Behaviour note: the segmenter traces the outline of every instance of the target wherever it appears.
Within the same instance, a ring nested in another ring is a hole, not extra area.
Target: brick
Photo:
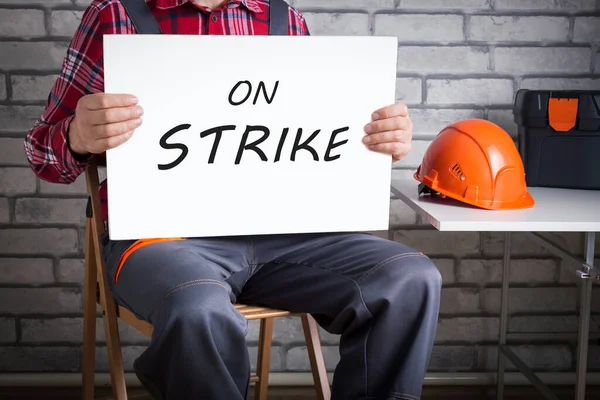
[[[0,347],[0,370],[4,371],[19,372],[78,372],[80,368],[80,352],[78,347]]]
[[[15,209],[15,220],[19,223],[63,223],[84,224],[86,218],[85,213],[86,203],[86,199],[63,199],[41,198],[25,198],[23,199],[17,199]]]
[[[496,124],[502,128],[514,138],[516,139],[517,135],[517,125],[514,121],[513,111],[511,110],[491,109],[488,113],[488,120]]]
[[[472,346],[434,346],[432,350],[428,371],[434,372],[439,371],[449,372],[458,371],[466,371],[471,369],[476,358],[476,348]]]
[[[0,343],[11,343],[16,341],[16,326],[14,318],[0,318]]]
[[[54,283],[53,268],[53,263],[51,259],[39,258],[0,258],[0,282],[7,284],[21,284],[34,285]]]
[[[54,36],[59,36],[72,37],[76,31],[80,24],[83,13],[82,11],[62,10],[52,11],[51,17],[50,34]]]
[[[576,305],[579,297],[576,288],[553,287],[551,288],[510,288],[508,301],[509,313],[524,312],[571,312],[576,311]],[[500,313],[500,288],[489,288],[484,290],[483,294],[484,302],[484,311],[495,313]]]
[[[464,41],[463,25],[464,21],[463,16],[457,15],[401,14],[379,14],[375,16],[375,36],[394,36],[398,37],[400,42],[416,42],[420,43],[429,42],[433,42],[441,44]]]
[[[570,73],[580,73],[589,72],[590,68],[590,48],[584,48],[550,47],[545,48],[523,47],[517,48],[503,47],[495,48],[495,71],[502,73],[534,73],[538,74],[543,73],[559,72]]]
[[[516,260],[511,260],[510,271],[510,282],[517,283],[547,283],[554,282],[556,270],[556,261],[551,259],[550,260],[530,259],[520,259]],[[459,282],[470,283],[497,283],[501,282],[502,266],[502,260],[462,260],[459,268],[458,277]]]
[[[286,356],[286,371],[311,371],[307,350],[305,346],[295,347],[288,350]],[[322,346],[323,354],[327,368],[329,371],[333,370],[338,363],[340,359],[338,346]]]
[[[311,8],[319,8],[352,9],[394,9],[394,0],[349,0],[334,2],[330,0],[294,0],[294,7],[298,9]]]
[[[43,343],[53,342],[60,343],[81,343],[83,338],[83,318],[53,318],[51,319],[21,319],[21,342],[26,343],[30,342]]]
[[[427,73],[485,73],[491,71],[489,49],[485,47],[451,46],[400,46],[398,53],[398,72],[404,72]],[[461,60],[461,62],[448,62],[448,60]]]
[[[479,290],[474,288],[442,288],[440,310],[440,314],[474,313],[478,313],[481,311]]]
[[[259,335],[260,321],[258,320],[250,320],[252,321],[248,321],[248,332],[246,336],[246,340],[251,343],[255,343],[255,345],[258,341]]]
[[[421,163],[424,155],[427,149],[430,145],[432,141],[414,140],[413,139],[411,152],[408,154],[401,160],[397,164],[401,167],[408,168],[412,168],[416,169]]]
[[[122,346],[122,353],[123,365],[125,372],[133,372],[133,362],[146,350],[147,346]],[[96,349],[96,353],[95,357],[96,359],[95,368],[96,372],[109,372],[107,349],[103,346],[97,346]]]
[[[454,260],[450,259],[434,259],[432,260],[440,272],[442,277],[442,281],[444,285],[454,283],[455,281],[455,264]]]
[[[40,71],[57,70],[59,69],[66,54],[67,47],[67,43],[47,42],[0,42],[0,53],[4,56],[0,58],[0,70],[13,70],[34,69]]]
[[[545,0],[495,0],[495,8],[498,10],[508,10],[512,11],[519,10],[539,10],[562,11],[574,11],[595,10],[595,0],[571,0],[567,1]]]
[[[319,327],[319,330],[320,340],[322,344],[333,345],[337,345],[339,346],[341,335],[337,334],[332,334],[324,330],[323,328]]]
[[[283,359],[282,354],[284,353],[284,349],[282,347],[272,346],[271,350],[270,361],[270,368],[269,368],[271,372],[279,372],[284,370]],[[248,347],[248,354],[250,359],[250,363],[251,371],[255,373],[257,366],[257,359],[258,351],[257,347]]]
[[[573,356],[571,351],[568,346],[560,345],[522,345],[518,346],[510,346],[510,349],[531,369],[535,371],[546,371],[544,372],[570,370]],[[497,371],[497,346],[481,346],[478,352],[478,369],[482,369],[486,371]],[[517,371],[514,366],[507,358],[506,365],[506,371]]]
[[[43,107],[35,106],[0,106],[0,130],[6,132],[25,132],[30,130],[33,126],[36,120],[39,118],[43,111]]]
[[[10,228],[0,230],[0,253],[29,255],[40,254],[58,254],[73,253],[77,251],[78,241],[76,229],[37,228],[33,229],[14,229]]]
[[[510,318],[509,325],[509,330],[516,332],[578,332],[578,316],[574,315],[567,316],[563,315],[555,315],[533,316],[530,315],[526,316],[517,316]],[[600,332],[600,327],[599,322],[592,319],[590,323],[590,332]]]
[[[0,100],[5,100],[7,97],[6,78],[4,75],[0,74]]]
[[[474,118],[483,118],[484,114],[482,110],[462,110],[442,109],[438,110],[432,109],[415,109],[411,111],[411,119],[413,123],[413,136],[414,140],[419,139],[432,139],[437,136],[442,129],[451,124],[460,120]]]
[[[40,101],[45,101],[47,98],[57,77],[56,75],[47,75],[43,76],[11,76],[12,94],[12,99],[15,100]]]
[[[436,336],[436,342],[459,341],[463,341],[477,343],[488,341],[493,341],[497,340],[499,331],[499,319],[488,317],[460,317],[456,318],[443,318],[439,321]]]
[[[519,255],[539,257],[540,256],[546,256],[553,255],[531,239],[524,233],[517,232],[511,234],[511,256]],[[583,246],[582,235],[578,233],[543,233],[545,237],[572,253],[579,255],[583,253]],[[502,255],[504,251],[504,234],[496,232],[482,232],[482,240],[483,252],[488,255],[497,256]]]
[[[390,214],[390,228],[393,229],[403,225],[413,225],[416,221],[416,213],[402,200],[397,199],[391,201]]]
[[[0,198],[0,223],[8,223],[10,219],[9,212],[9,206],[8,199],[4,198]]]
[[[148,338],[139,331],[130,325],[121,320],[118,320],[120,341],[124,344],[147,345],[150,343],[150,339]],[[99,317],[97,327],[97,341],[106,341],[105,335],[104,320]]]
[[[81,174],[74,183],[68,184],[57,183],[40,180],[40,194],[55,195],[55,194],[62,195],[78,195],[85,196],[87,193],[87,189],[86,185],[85,174]]]
[[[588,43],[592,42],[596,42],[600,41],[600,17],[575,17],[574,34],[574,42]]]
[[[49,343],[75,343],[80,344],[83,340],[83,318],[51,318],[47,319],[21,319],[22,342]],[[134,328],[119,319],[119,335],[121,344],[148,344],[150,340]],[[96,342],[106,342],[103,318],[96,318]]]
[[[442,10],[456,9],[461,10],[476,10],[491,9],[490,0],[401,0],[399,9],[420,9],[422,10],[429,9],[437,11]]]
[[[8,195],[23,194],[34,194],[36,187],[36,178],[30,168],[0,168],[0,194]]]
[[[304,16],[312,36],[323,36],[336,35],[361,36],[368,35],[369,29],[369,23],[368,14],[346,13],[305,13]]]
[[[277,343],[290,343],[299,342],[303,343],[305,340],[301,321],[300,317],[291,317],[277,318],[274,323],[274,329],[273,340]]]
[[[57,269],[56,278],[58,282],[83,284],[84,276],[85,271],[84,260],[80,259],[61,259],[59,265]]]
[[[22,166],[28,166],[26,155],[24,148],[24,143],[23,139],[11,138],[0,138],[0,160],[3,165]]]
[[[561,78],[557,77],[555,78],[527,78],[522,80],[520,88],[527,89],[560,90],[600,90],[600,78]],[[600,72],[600,69],[596,69],[597,72]]]
[[[275,344],[283,344],[287,345],[294,343],[305,345],[305,338],[302,323],[300,318],[296,316],[292,317],[284,317],[275,319],[274,327],[273,340]],[[252,343],[256,343],[258,338],[259,325],[259,321],[249,321],[249,325],[252,325],[247,336],[248,341]],[[328,333],[319,327],[322,343],[337,344],[339,341],[339,336]]]
[[[565,42],[568,40],[569,28],[569,19],[566,17],[542,16],[544,17],[532,16],[472,16],[470,19],[470,40],[490,42]]]
[[[44,15],[43,11],[30,9],[0,9],[0,36],[9,37],[15,37],[19,38],[23,37],[27,38],[45,36],[44,21]]]
[[[464,104],[485,105],[510,104],[513,102],[514,94],[513,81],[509,79],[458,79],[454,80],[446,79],[428,79],[426,83],[427,89],[426,104]]]
[[[422,82],[420,78],[398,78],[396,82],[396,100],[406,103],[407,105],[414,104],[421,104],[423,96],[422,93]]]
[[[422,252],[430,256],[432,255],[451,254],[463,254],[474,253],[478,251],[479,243],[479,235],[475,232],[442,232],[431,230],[415,230],[411,231],[398,231],[394,232],[394,240],[402,243],[412,248]]]
[[[0,313],[15,314],[32,314],[41,313],[48,314],[75,313],[81,311],[81,294],[79,289],[71,288],[0,288]]]

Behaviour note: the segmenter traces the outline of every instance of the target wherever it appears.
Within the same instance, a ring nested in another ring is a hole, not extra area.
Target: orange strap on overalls
[[[156,243],[169,241],[186,240],[182,238],[155,238],[153,239],[142,239],[138,240],[133,244],[124,252],[120,258],[115,274],[114,281],[115,285],[117,284],[119,275],[124,264],[130,255],[137,250],[145,246]]]

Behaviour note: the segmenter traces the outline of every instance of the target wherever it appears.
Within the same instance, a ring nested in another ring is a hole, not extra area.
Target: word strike
[[[235,160],[236,166],[241,162],[244,151],[250,150],[255,152],[263,162],[268,162],[268,158],[264,151],[259,147],[271,134],[267,127],[259,125],[247,125],[241,139]],[[169,143],[168,140],[176,133],[190,128],[191,124],[181,124],[170,130],[160,138],[159,145],[165,150],[181,150],[180,156],[172,162],[167,164],[158,164],[158,170],[169,170],[176,167],[184,161],[190,151],[184,143]],[[290,161],[294,162],[298,151],[303,150],[308,151],[315,161],[319,161],[319,156],[316,150],[310,144],[319,134],[322,130],[317,130],[307,139],[302,142],[302,128],[298,128],[290,156]],[[253,87],[250,81],[245,80],[237,83],[231,90],[228,97],[229,104],[236,107],[246,103],[252,95]],[[225,125],[206,130],[200,133],[200,137],[204,138],[214,134],[215,136],[208,163],[213,165],[223,132],[236,130],[236,125]],[[340,155],[331,155],[332,150],[347,143],[348,139],[335,142],[337,135],[349,130],[349,126],[332,131],[323,161],[330,162],[340,158]],[[260,80],[252,104],[256,105],[261,94],[268,105],[274,101],[279,85],[279,81],[276,82],[269,97],[265,83]],[[289,132],[289,128],[285,128],[281,134],[273,162],[280,162],[284,143]],[[248,144],[249,135],[253,132],[262,132],[262,137]],[[245,89],[245,93],[241,97],[238,92]]]
[[[240,142],[235,160],[236,165],[240,164],[244,151],[250,150],[255,152],[263,162],[268,162],[268,158],[264,151],[259,147],[269,136],[270,132],[267,127],[259,125],[247,125]],[[161,137],[159,143],[162,148],[168,150],[181,150],[180,154],[173,162],[166,164],[158,164],[158,170],[169,170],[176,167],[183,162],[189,153],[188,147],[182,143],[169,143],[168,140],[176,133],[190,128],[191,124],[181,124],[170,130]],[[298,151],[303,150],[308,151],[312,156],[315,161],[319,161],[319,155],[315,149],[310,143],[318,136],[321,131],[320,129],[311,134],[306,140],[302,141],[303,128],[298,128],[290,156],[290,161],[294,162]],[[208,162],[210,164],[214,163],[218,148],[223,132],[228,131],[232,131],[236,129],[236,125],[225,125],[206,130],[200,133],[200,137],[203,138],[214,134],[215,137]],[[323,161],[330,162],[340,158],[340,154],[332,155],[331,153],[334,149],[347,143],[347,139],[335,142],[338,134],[348,131],[350,127],[344,127],[335,130],[331,133],[327,148],[323,157]],[[285,128],[282,132],[273,161],[275,163],[280,161],[284,144],[289,132],[289,128]],[[248,144],[248,138],[251,132],[262,132],[261,137]]]

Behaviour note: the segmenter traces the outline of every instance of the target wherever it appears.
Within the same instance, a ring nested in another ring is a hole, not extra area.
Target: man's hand
[[[135,129],[141,125],[143,111],[141,107],[137,106],[137,100],[133,95],[99,93],[82,97],[78,103],[74,118],[71,122],[68,131],[70,149],[75,153],[80,155],[95,154],[101,154],[124,143],[131,138]]]
[[[380,109],[373,113],[372,120],[365,128],[366,135],[363,139],[363,142],[370,150],[392,155],[393,162],[397,162],[407,155],[411,151],[412,135],[412,123],[409,116],[407,106],[400,102],[393,105]]]

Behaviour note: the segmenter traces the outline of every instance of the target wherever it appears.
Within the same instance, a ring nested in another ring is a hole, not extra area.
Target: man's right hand
[[[137,105],[138,100],[134,96],[126,94],[112,94],[98,93],[85,96],[79,100],[74,117],[70,124],[68,131],[70,149],[75,153],[80,155],[95,154],[101,154],[124,143],[131,138],[135,129],[141,125],[142,121],[143,109]]]

